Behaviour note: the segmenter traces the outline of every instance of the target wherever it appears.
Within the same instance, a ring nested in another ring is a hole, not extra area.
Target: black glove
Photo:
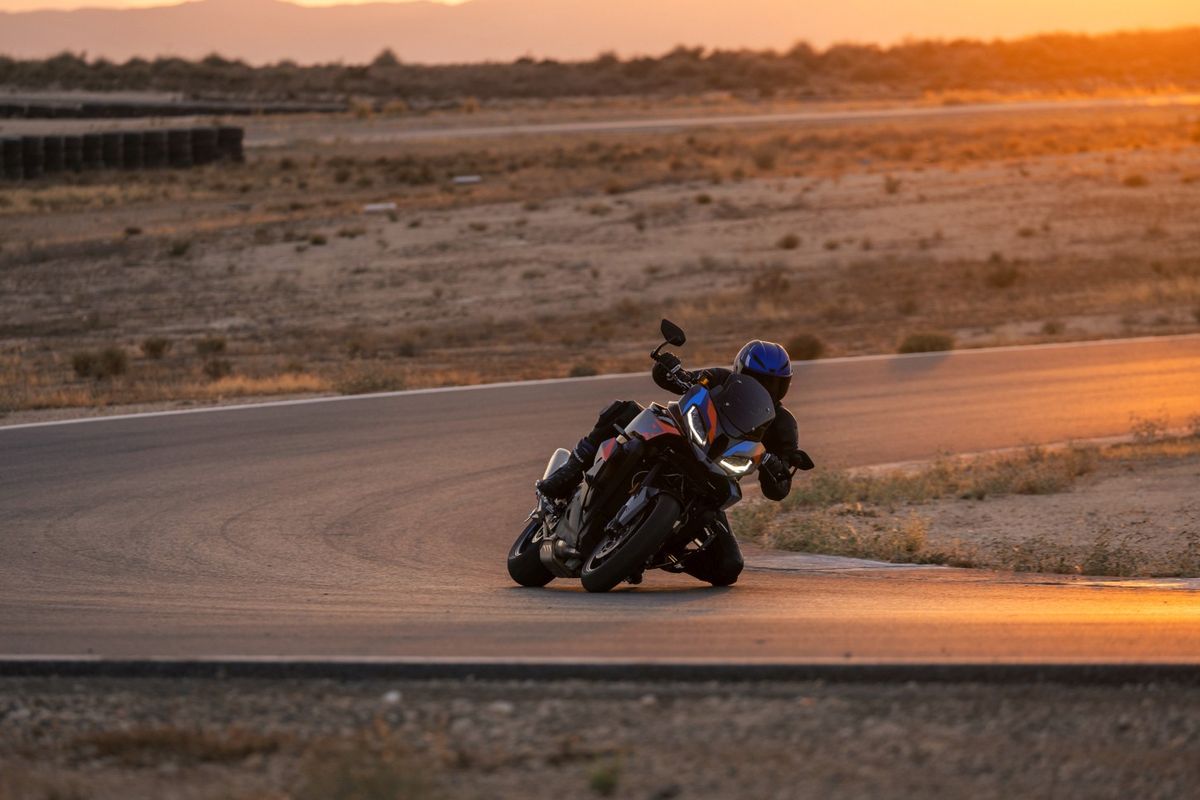
[[[781,501],[789,494],[791,486],[791,476],[787,464],[773,454],[767,454],[761,461],[759,479],[764,496],[773,501]]]
[[[778,457],[769,453],[762,458],[761,467],[764,472],[777,483],[781,483],[790,479],[790,472],[788,464]]]
[[[658,364],[661,365],[665,372],[668,374],[681,367],[681,360],[674,354],[669,352],[665,352],[659,354],[656,358]]]

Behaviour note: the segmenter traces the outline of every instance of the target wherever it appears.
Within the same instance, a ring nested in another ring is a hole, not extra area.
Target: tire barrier
[[[200,117],[345,113],[349,106],[339,103],[269,103],[129,102],[87,102],[73,103],[29,100],[0,102],[0,118],[35,119],[126,119],[172,117]]]
[[[143,165],[145,169],[155,169],[164,167],[167,163],[167,135],[165,131],[156,130],[144,132],[142,141]]]
[[[62,136],[46,136],[42,138],[43,162],[43,172],[48,175],[58,174],[65,170],[64,145],[64,140]]]
[[[192,146],[192,158],[195,165],[205,165],[215,162],[218,156],[217,145],[218,141],[217,130],[213,128],[192,128],[191,132]]]
[[[127,170],[135,170],[143,168],[143,134],[139,132],[123,132],[122,137],[122,154],[123,160],[122,167]]]
[[[104,168],[115,169],[120,168],[123,164],[123,135],[119,132],[111,132],[102,134],[102,159]]]
[[[0,181],[32,180],[58,174],[113,169],[129,170],[194,167],[221,162],[244,163],[244,129],[230,126],[138,131],[114,131],[69,135],[49,135],[0,138]]]
[[[26,136],[21,138],[22,156],[22,168],[23,178],[27,180],[40,178],[44,173],[44,160],[43,137],[37,136]]]
[[[21,140],[15,137],[0,138],[0,178],[8,180],[20,180],[23,176],[23,162]]]
[[[83,137],[79,136],[63,136],[63,143],[64,166],[67,172],[80,172],[83,168]]]
[[[103,134],[94,133],[81,136],[82,148],[82,170],[96,170],[103,169],[105,165],[103,153]]]
[[[187,129],[172,129],[167,131],[168,143],[168,162],[171,167],[180,168],[187,168],[193,166],[191,131]]]
[[[217,129],[217,145],[221,157],[237,163],[244,163],[244,129],[237,127],[224,126]]]

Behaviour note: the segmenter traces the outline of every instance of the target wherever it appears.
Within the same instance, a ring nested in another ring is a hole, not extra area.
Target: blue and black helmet
[[[785,348],[780,344],[758,340],[753,340],[745,345],[736,356],[733,368],[734,372],[752,377],[764,386],[777,405],[787,394],[793,374],[789,356]]]

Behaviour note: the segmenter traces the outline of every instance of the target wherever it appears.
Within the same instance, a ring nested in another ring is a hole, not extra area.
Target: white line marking
[[[272,408],[457,392],[516,388],[649,377],[649,370],[643,372],[610,374],[575,378],[558,378],[417,389],[356,395],[338,395],[310,398],[124,414],[6,425],[0,422],[0,432],[77,424]],[[837,357],[795,363],[800,368],[842,364],[925,359],[945,359],[1021,351],[1062,350],[1156,343],[1200,341],[1200,334],[1179,334],[1168,336],[1154,336],[1026,345],[1013,345],[911,354],[881,354]]]
[[[920,656],[880,657],[773,657],[746,659],[699,658],[693,657],[667,658],[564,657],[450,656],[339,656],[317,655],[283,656],[233,655],[201,656],[111,656],[91,654],[46,655],[42,654],[0,655],[0,663],[66,662],[83,664],[128,663],[151,665],[199,664],[336,665],[421,665],[510,666],[543,665],[621,667],[663,666],[696,667],[730,667],[875,665],[880,666],[903,665],[944,667],[966,666],[1005,667],[1011,666],[1082,665],[1123,666],[1195,664],[1195,659],[1187,657],[1157,657],[1122,660],[1100,657],[1018,657],[998,660],[992,657],[962,657],[949,661]]]

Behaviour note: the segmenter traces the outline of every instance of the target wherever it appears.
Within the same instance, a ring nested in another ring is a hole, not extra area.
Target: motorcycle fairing
[[[665,435],[683,436],[681,431],[669,421],[664,419],[651,408],[647,408],[636,416],[626,428],[627,435],[634,436],[646,441]]]
[[[704,425],[704,434],[706,438],[706,445],[711,445],[715,439],[718,432],[718,421],[717,410],[712,401],[710,391],[704,386],[698,383],[682,397],[678,404],[680,417],[686,423],[691,409],[696,408]],[[689,442],[694,443],[690,437],[685,437]]]

